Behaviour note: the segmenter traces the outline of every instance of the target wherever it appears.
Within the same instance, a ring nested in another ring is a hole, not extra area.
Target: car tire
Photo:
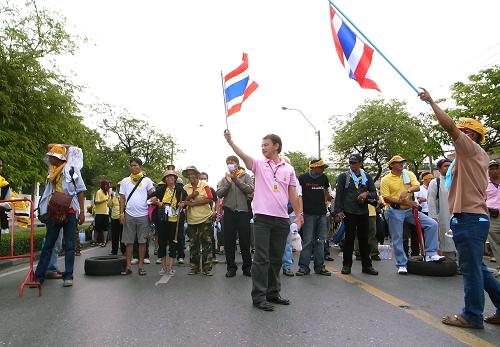
[[[408,259],[407,267],[408,273],[419,275],[428,276],[444,277],[453,276],[458,273],[458,267],[455,261],[447,258],[441,262],[425,262],[422,256],[413,256]]]
[[[85,274],[92,276],[100,276],[117,275],[124,271],[126,267],[126,258],[122,256],[108,255],[110,256],[101,256],[86,258],[84,266]]]

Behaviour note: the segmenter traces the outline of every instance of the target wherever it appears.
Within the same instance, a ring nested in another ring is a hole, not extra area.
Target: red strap
[[[205,188],[204,188],[207,195],[207,198],[211,200],[213,199],[212,191],[211,190],[209,186],[205,186]]]

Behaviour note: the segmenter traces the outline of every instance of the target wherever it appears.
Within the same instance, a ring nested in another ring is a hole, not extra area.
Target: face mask
[[[236,170],[237,169],[237,165],[235,164],[228,164],[227,167],[229,172],[232,172]]]
[[[320,176],[322,175],[319,175],[312,171],[309,171],[309,175],[314,179],[319,177]]]
[[[199,183],[205,183],[206,185],[207,181],[207,180],[202,179],[198,180],[201,182]]]

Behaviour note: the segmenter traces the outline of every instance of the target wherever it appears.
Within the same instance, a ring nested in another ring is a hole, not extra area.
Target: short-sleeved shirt
[[[162,203],[167,204],[174,207],[177,206],[177,200],[176,198],[174,189],[167,187],[165,191],[165,193],[162,200]],[[168,219],[169,222],[177,222],[178,217],[176,215],[172,216],[169,216]]]
[[[126,213],[133,217],[142,217],[148,215],[147,198],[148,200],[148,191],[154,188],[152,180],[148,177],[144,177],[139,185],[129,200],[126,204]],[[120,195],[124,195],[126,201],[130,194],[134,188],[135,184],[130,177],[126,177],[121,181],[120,190]]]
[[[468,213],[487,214],[487,208],[485,200],[486,196],[485,194],[488,183],[488,172],[489,158],[486,152],[476,143],[463,133],[461,132],[454,143],[456,156],[453,164],[452,173],[452,181],[448,198],[450,214],[459,213]]]
[[[290,186],[297,186],[297,181],[294,169],[291,165],[282,160],[277,165],[272,159],[254,159],[252,169],[255,176],[255,186],[254,197],[252,203],[252,209],[254,214],[259,214],[276,217],[284,218],[288,218],[288,211],[287,207],[289,199],[288,190]],[[274,189],[276,183],[276,189]]]
[[[109,213],[108,206],[108,195],[103,192],[101,188],[96,192],[95,197],[95,214],[107,215]],[[101,201],[100,203],[97,201]]]
[[[213,215],[213,211],[209,202],[205,204],[196,206],[188,207],[187,212],[187,223],[192,225],[204,223]],[[208,199],[213,200],[212,189],[205,183],[199,182],[197,186],[193,189],[192,183],[185,184],[184,189],[188,195],[192,194],[194,190],[198,191],[198,195],[195,197],[194,201],[198,201],[204,199]]]
[[[410,184],[404,184],[403,179],[403,174],[398,176],[390,172],[382,178],[381,182],[380,191],[382,198],[388,198],[399,199],[401,193],[407,190],[411,187],[416,186],[421,186],[417,179],[414,173],[410,171],[406,171],[410,179]],[[405,205],[401,205],[402,209],[409,208],[409,206]],[[391,205],[386,203],[387,207]]]
[[[422,209],[422,212],[428,212],[429,210],[427,201],[423,202],[418,202],[417,198],[422,198],[427,199],[428,197],[428,188],[427,188],[423,185],[420,186],[420,191],[416,192],[415,193],[414,195],[415,199]]]
[[[500,211],[500,185],[493,183],[490,179],[486,192],[486,199],[487,207],[493,209],[499,209]]]
[[[326,206],[325,197],[325,191],[327,191],[329,187],[329,184],[327,176],[323,174],[316,178],[313,178],[308,172],[298,177],[298,179],[302,188],[303,210],[304,214],[319,216],[327,214]]]

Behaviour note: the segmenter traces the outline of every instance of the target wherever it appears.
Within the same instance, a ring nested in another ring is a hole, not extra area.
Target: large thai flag
[[[240,111],[242,103],[249,97],[251,93],[257,89],[258,85],[256,82],[250,80],[248,74],[248,57],[246,53],[243,53],[242,64],[228,74],[224,77],[225,93],[225,99],[227,107],[227,116],[229,116],[239,111]]]
[[[349,77],[357,81],[362,88],[373,89],[380,91],[377,85],[372,79],[370,75],[370,68],[372,60],[373,49],[369,46],[348,27],[339,16],[331,4],[330,3],[331,26],[336,49],[341,62],[349,71]]]

